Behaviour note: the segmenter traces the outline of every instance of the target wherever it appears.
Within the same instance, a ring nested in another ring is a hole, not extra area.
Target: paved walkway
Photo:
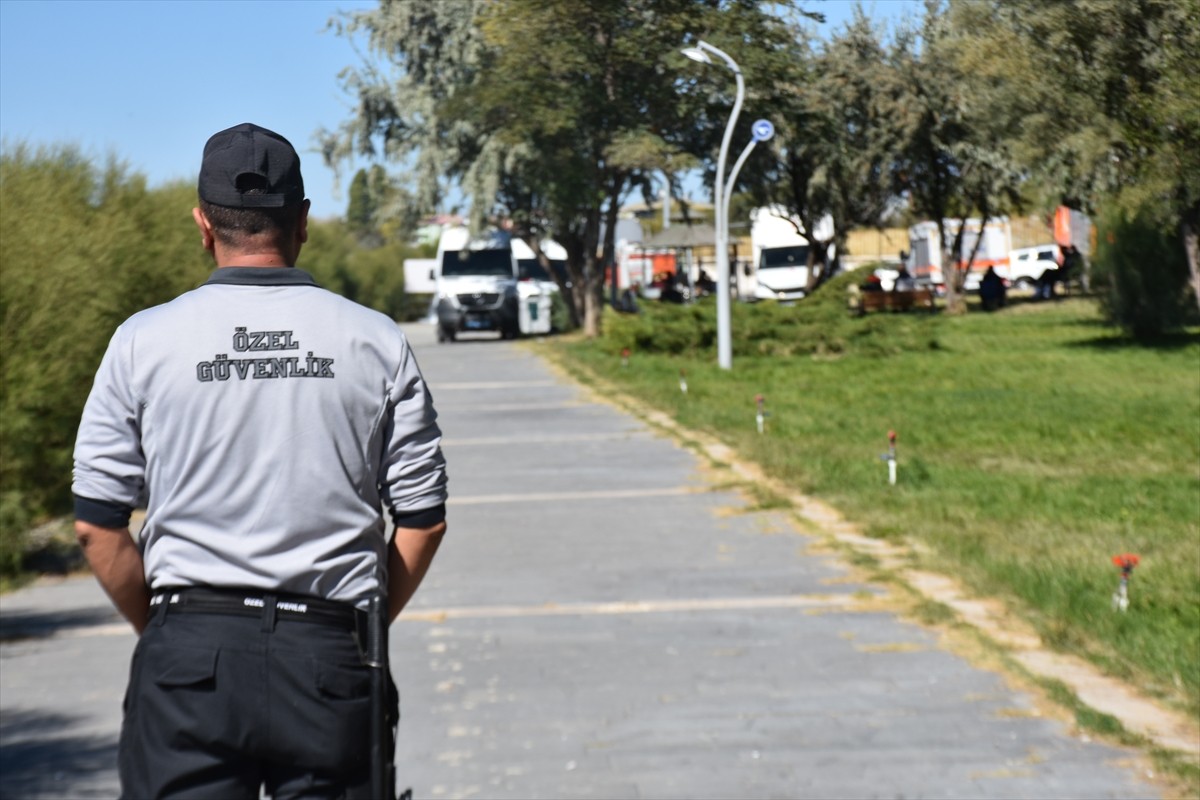
[[[813,551],[781,512],[750,512],[741,496],[718,485],[697,458],[642,424],[566,384],[525,348],[486,339],[438,346],[426,325],[409,328],[441,413],[452,480],[451,531],[425,585],[392,634],[392,657],[403,700],[399,755],[402,779],[421,798],[695,798],[810,797],[1152,798],[1160,793],[1140,779],[1135,754],[1074,736],[1060,723],[1039,717],[1030,698],[938,647],[933,635],[862,602],[883,590],[851,582],[838,562]],[[120,700],[133,641],[90,578],[38,585],[0,600],[0,787],[5,798],[112,796]]]

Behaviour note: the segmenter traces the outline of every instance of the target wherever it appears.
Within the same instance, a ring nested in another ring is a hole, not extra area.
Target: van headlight
[[[456,295],[439,291],[436,296],[436,300],[438,304],[444,301],[450,304],[453,308],[458,309],[460,306]]]

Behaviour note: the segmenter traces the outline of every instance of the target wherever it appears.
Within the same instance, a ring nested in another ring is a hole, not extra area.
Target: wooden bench
[[[914,309],[931,311],[935,309],[935,295],[931,289],[915,289],[902,291],[884,291],[880,290],[852,292],[850,296],[850,310],[861,315],[871,311],[907,312]]]

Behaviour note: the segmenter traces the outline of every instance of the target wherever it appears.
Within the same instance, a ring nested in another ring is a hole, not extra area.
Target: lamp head
[[[690,47],[682,50],[682,53],[690,59],[701,63],[708,64],[712,63],[711,59],[707,53],[697,47]]]

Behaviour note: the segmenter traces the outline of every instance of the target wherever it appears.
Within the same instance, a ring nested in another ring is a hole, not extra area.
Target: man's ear
[[[301,210],[297,227],[298,244],[303,244],[307,242],[308,235],[307,228],[309,210],[311,206],[311,200],[305,199],[302,204]]]
[[[201,232],[202,238],[202,247],[211,253],[214,252],[215,239],[211,225],[200,208],[197,207],[192,209],[193,218]]]

